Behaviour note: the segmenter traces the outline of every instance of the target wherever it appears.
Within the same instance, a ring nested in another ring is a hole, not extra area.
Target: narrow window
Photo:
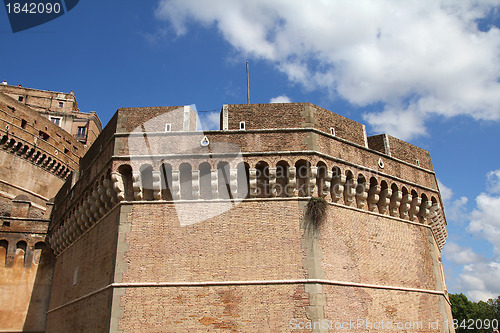
[[[331,135],[335,136],[335,128],[331,127],[330,130]]]
[[[84,126],[79,126],[78,129],[77,135],[77,139],[85,139],[86,133],[86,127]]]
[[[240,130],[244,130],[246,129],[245,125],[245,121],[241,121],[239,124],[239,126]]]
[[[170,123],[166,123],[165,126],[165,132],[171,132],[171,125]]]
[[[21,128],[24,129],[25,129],[26,125],[27,125],[27,121],[25,119],[21,119]]]
[[[61,125],[61,117],[50,117],[50,120],[55,124],[59,126]]]
[[[62,108],[63,106],[63,102],[59,102],[58,104],[59,108]]]
[[[23,96],[19,96],[18,99],[19,102],[23,102],[24,98]]]

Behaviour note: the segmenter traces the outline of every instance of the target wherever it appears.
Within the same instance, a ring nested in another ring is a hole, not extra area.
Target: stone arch
[[[259,161],[256,165],[256,171],[257,189],[257,193],[256,197],[260,198],[264,198],[268,196],[269,194],[269,166],[267,162],[263,161]]]
[[[22,261],[24,263],[26,263],[27,251],[27,243],[25,240],[21,240],[16,243],[16,252],[15,256],[16,256],[15,260],[20,257],[22,256]],[[21,255],[20,251],[22,250],[23,251],[22,255]]]
[[[39,264],[44,253],[48,247],[46,246],[45,242],[41,241],[40,241],[36,243],[35,243],[33,255],[33,260],[34,264]]]
[[[217,164],[218,191],[219,197],[219,198],[224,199],[231,199],[232,197],[230,186],[230,166],[228,162],[222,161]]]
[[[369,185],[368,187],[365,176],[361,173],[359,173],[357,179],[357,183],[355,191],[356,199],[356,204],[357,208],[362,209],[366,209],[366,205],[368,196]]]
[[[143,200],[151,201],[154,200],[153,187],[153,170],[152,166],[148,164],[143,164],[140,168],[142,186],[143,194]]]
[[[8,136],[7,135],[3,135],[1,139],[0,140],[0,145],[4,145],[6,144],[8,140]]]
[[[4,266],[6,263],[7,258],[8,254],[9,242],[5,239],[0,239],[0,261],[3,261]]]
[[[337,166],[333,166],[332,169],[332,178],[330,190],[332,201],[337,203],[342,198],[344,189],[345,181],[345,177],[346,176],[342,175],[341,169]]]
[[[160,167],[161,192],[161,199],[166,200],[172,200],[171,187],[172,189],[172,166],[168,163],[162,163]]]
[[[310,162],[304,159],[300,159],[295,163],[296,173],[296,184],[299,197],[305,197],[309,196],[309,192],[310,170]]]
[[[378,184],[378,180],[374,177],[370,177],[370,185],[367,202],[368,202],[368,207],[369,211],[375,212],[377,209],[377,205],[380,197],[379,196],[381,190],[381,186]]]
[[[327,195],[328,191],[326,188],[326,184],[327,180],[328,172],[329,171],[327,166],[323,161],[319,161],[316,166],[317,166],[317,174],[316,181],[318,196],[323,198]]]
[[[13,146],[12,151],[14,152],[16,152],[24,145],[20,142],[15,142],[17,143]]]
[[[380,215],[381,214],[385,214],[387,213],[389,209],[390,199],[392,195],[392,191],[389,187],[387,181],[383,180],[382,180],[380,184],[380,190],[378,206]]]
[[[425,193],[422,193],[421,197],[421,200],[419,212],[419,219],[421,223],[428,223],[427,218],[430,212],[431,202]]]
[[[198,168],[199,172],[200,192],[200,198],[205,200],[209,200],[212,199],[211,176],[211,167],[210,163],[206,162],[204,162],[200,164]]]
[[[124,190],[124,200],[127,201],[133,201],[134,199],[133,181],[132,174],[132,167],[127,164],[123,164],[118,167],[118,171],[122,177]]]
[[[187,200],[191,200],[193,196],[192,195],[192,166],[188,163],[182,163],[179,167],[180,179],[181,199]]]
[[[354,178],[354,175],[351,170],[347,169],[345,173],[346,180],[344,190],[344,204],[348,206],[352,206],[354,204],[355,200],[355,194],[357,183],[357,179]]]
[[[250,168],[248,163],[244,162],[240,162],[237,166],[237,180],[238,188],[237,192],[238,194],[238,198],[248,198],[249,196],[249,170]]]
[[[287,189],[289,182],[289,165],[287,161],[281,160],[276,165],[276,196],[279,197],[288,197]]]

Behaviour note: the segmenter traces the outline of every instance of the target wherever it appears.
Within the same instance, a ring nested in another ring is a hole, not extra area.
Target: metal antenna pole
[[[247,104],[250,104],[250,96],[249,79],[249,63],[250,62],[246,61],[247,78]]]

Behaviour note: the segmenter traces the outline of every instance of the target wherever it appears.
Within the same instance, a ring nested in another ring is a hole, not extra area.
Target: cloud
[[[453,193],[452,189],[446,186],[438,179],[438,185],[442,199],[445,204],[450,201],[453,195]]]
[[[196,0],[160,0],[156,12],[157,18],[168,21],[178,37],[187,34],[192,24],[215,26],[226,41],[242,55],[270,61],[292,81],[308,89],[318,89],[346,100],[355,106],[366,107],[374,104],[383,106],[380,111],[365,113],[364,118],[377,132],[386,132],[405,139],[427,134],[426,125],[434,115],[446,117],[466,115],[483,120],[500,120],[500,30],[491,26],[486,32],[479,29],[478,22],[495,12],[500,0],[472,0],[468,1],[438,0],[407,1],[391,0],[374,2],[369,0],[351,1],[254,0],[250,1],[218,0],[203,2]]]
[[[459,223],[463,223],[467,222],[470,217],[470,214],[467,210],[468,197],[463,196],[452,201],[453,195],[453,190],[442,183],[438,180],[438,184],[441,196],[443,201],[445,213],[447,220]]]
[[[463,270],[459,277],[459,285],[462,290],[466,290],[467,297],[473,301],[477,301],[481,300],[485,301],[491,298],[496,299],[500,293],[500,279],[498,278],[500,275],[500,262],[490,262],[488,263],[478,263],[465,265]]]
[[[487,187],[489,192],[497,194],[500,193],[500,168],[499,170],[491,171],[487,174]]]
[[[471,212],[471,221],[468,227],[469,231],[487,239],[494,247],[495,253],[500,254],[500,245],[499,241],[500,237],[500,215],[497,213],[500,206],[500,197],[491,196],[485,193],[481,193],[476,199],[476,203],[477,207]]]
[[[281,96],[274,97],[270,99],[270,103],[291,103],[291,99],[288,96],[284,95],[279,95]]]
[[[454,242],[449,241],[444,248],[443,253],[447,260],[455,264],[462,265],[466,264],[470,264],[480,262],[484,262],[486,258],[474,252],[471,247],[463,247]]]

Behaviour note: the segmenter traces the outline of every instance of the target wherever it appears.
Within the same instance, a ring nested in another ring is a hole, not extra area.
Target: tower
[[[451,314],[440,254],[446,238],[446,225],[436,179],[429,152],[387,135],[367,137],[364,125],[308,103],[224,105],[221,111],[221,130],[196,132],[196,115],[190,107],[168,107],[119,109],[80,163],[78,175],[68,181],[56,197],[49,232],[49,243],[57,256],[47,320],[47,332],[86,331],[167,332],[228,331],[236,332],[279,331],[327,332],[347,324],[368,331],[399,328],[400,324],[414,326],[400,328],[415,331],[437,331],[431,324],[438,323],[440,332],[454,331],[444,326]],[[312,201],[323,207],[325,218],[311,221]]]

